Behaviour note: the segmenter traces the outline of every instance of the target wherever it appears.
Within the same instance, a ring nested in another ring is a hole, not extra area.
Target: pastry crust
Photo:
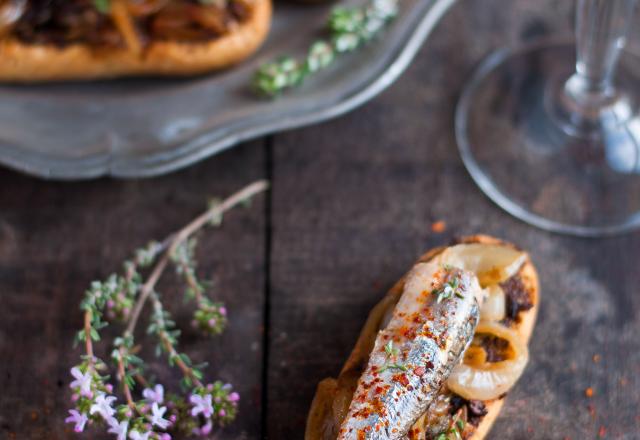
[[[236,26],[227,34],[208,42],[189,43],[165,41],[152,42],[140,55],[126,49],[113,49],[95,50],[84,44],[76,44],[64,47],[51,45],[25,44],[13,39],[0,40],[0,82],[33,82],[67,80],[87,80],[129,76],[183,76],[199,74],[228,67],[241,61],[254,52],[265,39],[270,26],[272,9],[271,0],[255,0],[252,6],[250,17]]]
[[[313,400],[307,421],[305,440],[331,440],[336,437],[335,432],[339,427],[333,426],[333,406],[336,399],[354,394],[351,388],[353,380],[359,378],[362,367],[367,362],[375,341],[375,337],[386,312],[389,307],[397,302],[404,289],[405,275],[391,288],[385,296],[371,311],[355,346],[340,373],[338,379],[328,378],[320,382]],[[534,327],[539,303],[539,284],[537,272],[528,256],[520,270],[519,275],[531,297],[532,308],[519,314],[519,321],[511,327],[528,343]],[[487,412],[477,427],[468,426],[467,431],[473,427],[473,432],[466,434],[465,440],[480,440],[484,439],[495,421],[504,403],[504,397],[489,401],[484,401]],[[515,247],[514,245],[487,235],[475,235],[462,238],[455,243],[469,243],[498,244],[504,246]],[[437,247],[424,254],[416,263],[427,262],[445,250],[448,247]]]

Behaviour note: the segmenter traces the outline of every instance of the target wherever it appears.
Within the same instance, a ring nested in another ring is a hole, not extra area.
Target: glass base
[[[640,90],[636,85],[640,77],[640,58],[628,53],[622,53],[616,77],[616,91],[592,107],[577,106],[571,92],[574,87],[575,43],[548,42],[529,46],[513,51],[499,50],[484,61],[464,90],[456,110],[456,137],[463,161],[474,180],[493,201],[513,215],[533,225],[551,231],[582,236],[598,236],[625,232],[640,226],[640,117],[638,113]]]

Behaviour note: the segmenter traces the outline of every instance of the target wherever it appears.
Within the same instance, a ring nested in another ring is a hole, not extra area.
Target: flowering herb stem
[[[196,386],[202,387],[203,385],[199,378],[194,375],[193,369],[186,365],[186,364],[180,357],[174,348],[167,336],[166,332],[161,332],[160,338],[165,348],[169,353],[170,357],[173,357],[176,364],[182,371],[184,375],[190,378]]]
[[[181,355],[176,351],[174,341],[175,337],[172,337],[167,330],[167,326],[164,320],[165,312],[157,294],[155,292],[151,294],[151,299],[153,303],[155,313],[154,314],[160,322],[156,323],[158,337],[162,346],[167,353],[170,360],[183,372],[184,376],[193,382],[197,386],[202,387],[203,385],[191,366],[186,364]]]
[[[199,282],[195,273],[196,262],[192,258],[192,251],[196,241],[192,236],[204,226],[219,221],[225,212],[268,188],[267,181],[257,181],[234,194],[219,204],[213,205],[190,223],[161,242],[152,242],[146,247],[137,250],[133,259],[125,261],[123,275],[113,274],[103,281],[94,281],[86,292],[80,307],[84,312],[82,329],[77,332],[75,342],[83,341],[85,352],[80,363],[70,370],[74,379],[71,383],[73,407],[64,422],[73,423],[75,432],[83,432],[87,424],[100,423],[119,439],[171,440],[170,430],[203,436],[210,434],[215,425],[224,426],[236,417],[239,397],[231,385],[216,381],[205,385],[202,380],[204,365],[193,365],[186,353],[179,353],[176,347],[179,331],[164,308],[155,288],[170,262],[184,271],[187,287],[194,291],[198,306],[195,318],[208,323],[208,334],[220,334],[226,321],[226,309],[222,303],[214,303],[204,296],[204,284]],[[150,383],[143,375],[144,361],[137,356],[140,346],[134,344],[134,332],[147,299],[152,300],[153,312],[148,331],[158,336],[160,349],[168,354],[169,364],[177,366],[183,373],[182,383],[189,393],[184,397],[171,393],[165,397],[163,385]],[[104,319],[118,320],[126,326],[122,335],[114,340],[111,356],[116,368],[116,377],[120,383],[125,402],[119,405],[108,376],[101,372],[108,370],[107,364],[95,356],[93,343],[100,340],[100,330],[109,324]],[[143,387],[142,398],[135,401],[134,394],[136,382]],[[144,282],[138,270],[151,268],[149,276]],[[176,254],[189,257],[186,261],[178,259]]]
[[[119,350],[119,354],[117,363],[118,369],[118,378],[122,386],[123,391],[127,404],[133,411],[137,411],[129,386],[124,378],[126,377],[125,368],[123,360],[124,354],[123,352],[124,348],[120,346]]]
[[[201,304],[203,301],[203,290],[200,283],[199,283],[192,270],[187,263],[183,262],[179,262],[179,268],[182,273],[184,273],[184,278],[191,292],[193,292],[194,298],[197,304]]]
[[[89,359],[89,364],[92,365],[94,356],[93,351],[93,347],[91,333],[92,310],[87,310],[84,315],[84,322],[85,344],[85,350],[87,355]]]
[[[133,309],[129,323],[124,334],[132,335],[134,331],[142,309],[145,303],[170,260],[171,256],[179,246],[183,242],[213,219],[222,215],[229,210],[257,194],[264,191],[269,187],[267,181],[257,181],[234,194],[225,200],[220,204],[215,205],[200,215],[185,227],[170,236],[170,245],[154,268],[146,283],[142,286],[139,298]]]
[[[125,335],[133,335],[136,326],[141,312],[145,303],[149,296],[153,291],[153,289],[167,266],[169,260],[168,251],[162,257],[154,268],[148,279],[142,287],[140,291],[140,295],[133,309],[129,323],[125,331]]]

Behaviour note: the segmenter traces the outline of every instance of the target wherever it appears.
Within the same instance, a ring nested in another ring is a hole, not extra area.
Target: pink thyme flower
[[[237,392],[233,392],[229,394],[228,399],[228,400],[232,402],[236,402],[240,400],[240,397],[238,393]]]
[[[116,396],[108,396],[103,393],[97,394],[97,396],[93,404],[90,409],[90,414],[92,415],[96,413],[100,414],[103,419],[107,421],[111,419],[115,411],[112,407],[112,402],[116,400]]]
[[[134,440],[148,440],[150,435],[152,433],[148,431],[144,433],[140,433],[135,430],[133,430],[129,432],[129,439]]]
[[[210,420],[200,429],[200,435],[205,436],[209,434],[212,430],[212,424]]]
[[[226,316],[227,312],[226,308],[224,306],[219,308],[219,312],[222,316]]]
[[[161,440],[172,440],[172,438],[170,434],[166,433],[162,433],[159,438]]]
[[[71,375],[76,379],[70,383],[70,387],[73,388],[79,387],[82,395],[88,396],[91,392],[91,386],[92,380],[91,373],[88,371],[84,373],[77,367],[73,367],[71,370]]]
[[[157,403],[154,402],[151,409],[152,411],[151,420],[151,424],[157,426],[161,429],[166,429],[170,425],[170,421],[163,418],[163,416],[168,408],[164,407],[159,407]]]
[[[144,398],[151,402],[155,402],[159,404],[163,403],[164,397],[164,389],[161,384],[157,384],[153,389],[149,388],[144,389],[142,394]]]
[[[65,423],[76,423],[74,428],[75,432],[79,433],[83,431],[86,423],[89,420],[85,413],[81,413],[74,409],[68,411],[70,416],[65,419]]]
[[[190,397],[190,402],[194,405],[191,411],[191,415],[194,417],[201,413],[204,417],[209,418],[213,414],[212,397],[209,393],[204,397],[197,394],[192,394]]]
[[[112,417],[108,422],[110,426],[108,433],[111,433],[117,435],[117,440],[126,440],[128,428],[129,421],[125,420],[120,422],[116,419]]]

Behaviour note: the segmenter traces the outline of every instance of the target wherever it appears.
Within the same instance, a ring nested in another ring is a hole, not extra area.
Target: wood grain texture
[[[232,326],[221,339],[203,341],[188,333],[182,338],[195,359],[208,359],[216,376],[232,381],[242,392],[241,417],[218,438],[296,439],[302,436],[305,418],[318,380],[336,375],[351,349],[369,310],[424,250],[450,241],[453,237],[481,232],[503,237],[528,249],[540,272],[542,304],[531,347],[531,365],[508,400],[490,439],[637,439],[640,431],[640,299],[636,286],[640,285],[640,233],[603,240],[576,239],[545,233],[515,220],[486,199],[468,176],[458,156],[453,135],[452,119],[456,98],[475,64],[492,49],[543,35],[570,34],[571,2],[518,0],[459,1],[436,30],[405,75],[383,95],[349,115],[328,123],[276,136],[270,149],[258,142],[236,148],[188,170],[167,177],[138,181],[101,180],[79,184],[42,182],[0,169],[0,438],[27,440],[79,438],[61,423],[68,407],[68,370],[78,357],[68,346],[82,319],[77,305],[89,281],[112,273],[133,248],[169,233],[199,212],[210,195],[225,195],[258,177],[273,176],[273,196],[257,200],[250,209],[231,212],[222,234],[206,233],[199,251],[202,275],[217,279],[216,293],[229,304]],[[269,308],[267,382],[263,382],[263,310]],[[183,324],[188,320],[188,309],[174,296],[171,306]],[[430,225],[444,220],[447,229],[437,234]],[[166,293],[178,284],[168,279]],[[593,398],[585,397],[587,387],[594,389]],[[266,392],[266,413],[260,403]]]
[[[91,280],[106,278],[136,248],[153,239],[161,239],[206,209],[208,197],[228,195],[253,180],[264,177],[264,151],[261,144],[255,143],[234,150],[186,171],[158,179],[137,181],[103,180],[78,184],[42,182],[0,169],[0,360],[0,439],[48,440],[81,438],[62,422],[70,405],[69,370],[78,360],[80,349],[72,350],[71,342],[82,321],[79,303]],[[220,231],[209,230],[202,234],[198,252],[201,278],[215,280],[212,296],[227,303],[231,324],[222,336],[213,339],[201,338],[189,330],[181,336],[182,346],[196,362],[209,361],[206,377],[232,382],[241,394],[242,423],[233,424],[218,438],[235,439],[259,438],[261,419],[262,343],[265,237],[264,205],[266,198],[262,195],[247,209],[239,208],[229,213]],[[170,273],[159,288],[180,326],[188,330],[191,308],[182,302],[182,287]],[[162,360],[152,362],[153,371],[177,386],[178,378]],[[98,353],[106,359],[104,345]],[[144,330],[147,320],[143,317],[140,327]],[[93,433],[88,438],[101,438]]]
[[[640,233],[604,240],[575,239],[546,233],[519,222],[492,204],[471,181],[459,158],[453,134],[453,113],[457,96],[476,63],[492,49],[543,35],[569,35],[572,18],[571,2],[493,1],[459,2],[439,26],[406,74],[389,90],[359,110],[338,120],[275,137],[273,197],[271,289],[272,297],[268,415],[268,434],[271,439],[299,438],[316,385],[324,377],[336,375],[351,349],[369,310],[421,252],[463,234],[486,233],[505,238],[529,250],[541,273],[542,306],[531,346],[531,365],[512,393],[489,439],[636,439],[640,434],[640,338],[640,298],[637,294]],[[446,232],[438,234],[431,231],[431,224],[438,220],[446,221]],[[592,399],[584,395],[588,386],[595,390]]]

